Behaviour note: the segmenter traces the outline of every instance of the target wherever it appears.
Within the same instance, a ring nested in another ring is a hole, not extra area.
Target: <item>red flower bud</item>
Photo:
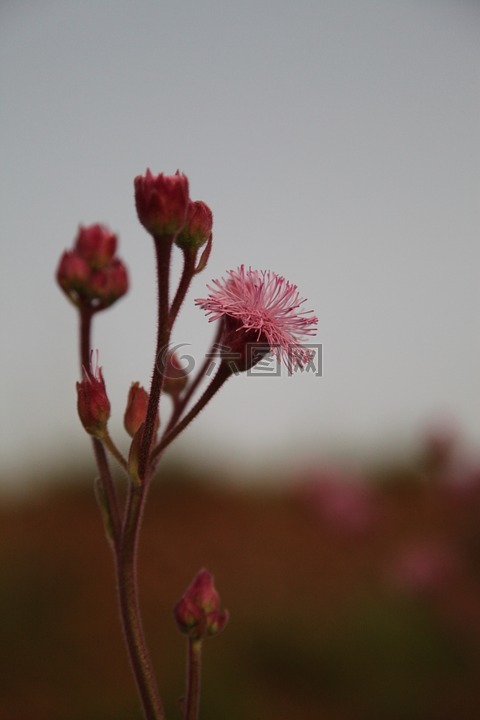
[[[108,307],[125,294],[128,289],[128,276],[126,268],[120,259],[115,259],[107,266],[93,271],[87,289],[91,300],[98,301],[97,309],[103,309]]]
[[[228,611],[220,611],[220,601],[218,593],[214,586],[214,578],[207,570],[201,569],[174,609],[174,616],[180,631],[193,639],[200,639],[217,634],[224,628],[228,620]]]
[[[136,207],[139,220],[154,237],[169,236],[175,236],[182,228],[185,222],[189,198],[189,192],[188,179],[177,171],[176,175],[168,176],[161,174],[155,177],[147,168],[145,176],[137,176],[134,181]]]
[[[106,228],[98,223],[87,227],[80,226],[73,251],[65,251],[60,260],[57,270],[57,280],[60,286],[70,299],[79,307],[88,308],[92,311],[97,311],[107,308],[126,293],[128,289],[128,276],[126,268],[122,261],[114,257],[117,241],[117,237]]]
[[[133,437],[142,424],[145,422],[149,400],[149,396],[145,389],[137,382],[131,384],[128,397],[127,404],[124,416],[124,426],[129,435]],[[158,415],[157,417],[156,429],[158,429]]]
[[[176,239],[176,244],[183,249],[191,249],[196,250],[206,243],[212,233],[213,217],[211,210],[203,201],[189,201],[186,220],[183,228]]]
[[[57,269],[56,276],[58,282],[63,291],[73,300],[75,301],[78,295],[82,293],[87,285],[90,274],[90,269],[86,261],[75,251],[65,251],[62,255]]]
[[[105,227],[99,224],[95,224],[87,227],[80,226],[76,239],[75,248],[79,256],[83,258],[92,268],[99,268],[107,266],[112,260],[115,254],[117,245],[117,237]]]
[[[163,391],[172,396],[179,396],[188,382],[188,375],[185,369],[180,364],[177,356],[173,351],[169,351],[166,356],[165,363],[163,370],[164,376]]]
[[[84,368],[84,376],[82,381],[76,383],[77,391],[77,403],[78,413],[83,426],[87,433],[96,436],[100,436],[104,433],[110,414],[110,403],[107,394],[101,368],[94,367],[91,359],[89,371]]]

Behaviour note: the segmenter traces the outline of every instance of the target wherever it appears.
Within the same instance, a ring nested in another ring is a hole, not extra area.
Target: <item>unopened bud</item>
[[[112,261],[116,251],[117,243],[117,236],[102,224],[95,224],[85,227],[80,225],[76,240],[75,248],[79,256],[83,258],[92,268],[101,268],[106,266]]]
[[[188,375],[185,369],[181,366],[177,356],[173,351],[167,352],[165,363],[163,370],[164,375],[163,390],[165,393],[175,397],[181,394],[188,382]]]
[[[214,577],[205,569],[201,569],[174,609],[174,616],[180,631],[191,638],[200,640],[218,633],[224,628],[228,620],[228,612],[220,609],[220,601],[218,593],[214,586]]]
[[[84,376],[82,381],[77,383],[77,406],[80,419],[84,428],[89,434],[100,437],[104,434],[110,415],[110,403],[108,398],[101,368],[99,367],[94,367],[91,360],[89,371],[84,368]]]
[[[75,251],[65,251],[62,255],[60,259],[56,274],[57,280],[60,286],[67,296],[76,301],[77,296],[83,292],[88,284],[90,273],[90,269],[86,261]]]
[[[136,207],[139,220],[154,237],[175,236],[182,228],[185,223],[189,198],[189,185],[186,176],[178,172],[171,176],[160,174],[156,177],[147,169],[145,176],[137,176],[134,181]]]
[[[128,276],[126,268],[122,261],[118,259],[114,259],[108,266],[93,271],[88,286],[89,297],[94,301],[98,302],[99,308],[103,309],[108,307],[122,297],[128,290]]]
[[[206,243],[212,234],[213,216],[209,207],[203,201],[189,201],[185,223],[175,242],[181,248],[185,250],[192,250],[196,251]]]
[[[56,275],[59,285],[72,302],[82,309],[88,308],[92,312],[100,311],[110,306],[127,292],[129,284],[127,270],[122,261],[114,256],[118,238],[105,227],[99,224],[86,227],[80,226],[73,250],[64,252],[58,265]]]
[[[141,425],[145,422],[149,400],[149,396],[145,389],[137,382],[131,384],[128,397],[127,404],[124,416],[124,426],[129,435],[133,437]]]

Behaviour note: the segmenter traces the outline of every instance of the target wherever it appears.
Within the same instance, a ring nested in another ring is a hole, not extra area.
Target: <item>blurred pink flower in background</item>
[[[428,470],[433,471],[442,471],[449,467],[457,453],[459,442],[459,434],[453,423],[447,422],[437,422],[432,424],[427,429],[422,440],[422,445],[421,454],[422,460]]]
[[[398,550],[397,555],[393,559],[386,573],[389,582],[397,589],[408,594],[419,595],[429,594],[436,591],[446,591],[460,571],[460,561],[454,550],[443,542],[429,539],[422,539],[415,541],[410,541]]]
[[[355,535],[362,534],[370,530],[378,517],[378,509],[373,490],[369,485],[367,479],[356,473],[332,466],[327,466],[322,468],[316,468],[306,473],[298,485],[298,492],[307,505],[319,518],[333,529],[342,533]]]
[[[421,457],[422,466],[429,479],[441,487],[450,500],[461,505],[466,502],[480,504],[480,458],[471,458],[462,446],[460,434],[451,423],[437,423],[429,428],[424,436]]]

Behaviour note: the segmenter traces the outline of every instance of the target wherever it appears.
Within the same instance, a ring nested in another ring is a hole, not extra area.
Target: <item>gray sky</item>
[[[202,357],[213,331],[192,299],[205,295],[205,283],[242,263],[260,269],[272,269],[296,283],[319,319],[318,339],[324,350],[324,377],[234,378],[179,443],[177,452],[193,451],[192,457],[225,460],[240,468],[274,460],[297,464],[340,446],[367,453],[390,444],[412,442],[432,420],[451,419],[471,445],[480,445],[479,221],[480,117],[480,4],[471,0],[329,0],[263,1],[62,0],[4,0],[0,9],[1,157],[2,431],[0,435],[3,465],[11,479],[35,463],[89,447],[76,418],[74,385],[77,375],[75,314],[52,281],[59,254],[72,243],[78,223],[104,222],[120,234],[120,252],[130,269],[132,287],[128,297],[97,320],[94,343],[100,353],[121,444],[126,444],[120,422],[130,381],[148,383],[152,362],[155,297],[153,251],[149,237],[135,219],[132,178],[145,171],[173,173],[178,167],[189,176],[192,198],[205,200],[214,211],[214,249],[207,269],[197,277],[174,338]]]

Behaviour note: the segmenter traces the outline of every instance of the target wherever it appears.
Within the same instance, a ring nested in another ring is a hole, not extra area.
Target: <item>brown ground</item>
[[[142,532],[140,566],[141,592],[146,628],[169,719],[180,718],[175,705],[183,690],[184,642],[173,622],[171,608],[201,566],[209,568],[232,619],[223,634],[205,643],[201,720],[476,720],[480,715],[480,499],[477,485],[462,495],[415,474],[385,472],[373,489],[366,521],[358,525],[326,511],[311,482],[291,490],[257,493],[227,489],[218,482],[209,486],[170,470],[170,477],[151,494]],[[36,499],[0,509],[0,720],[133,720],[141,718],[119,628],[111,561],[89,480],[82,486],[52,488]]]

